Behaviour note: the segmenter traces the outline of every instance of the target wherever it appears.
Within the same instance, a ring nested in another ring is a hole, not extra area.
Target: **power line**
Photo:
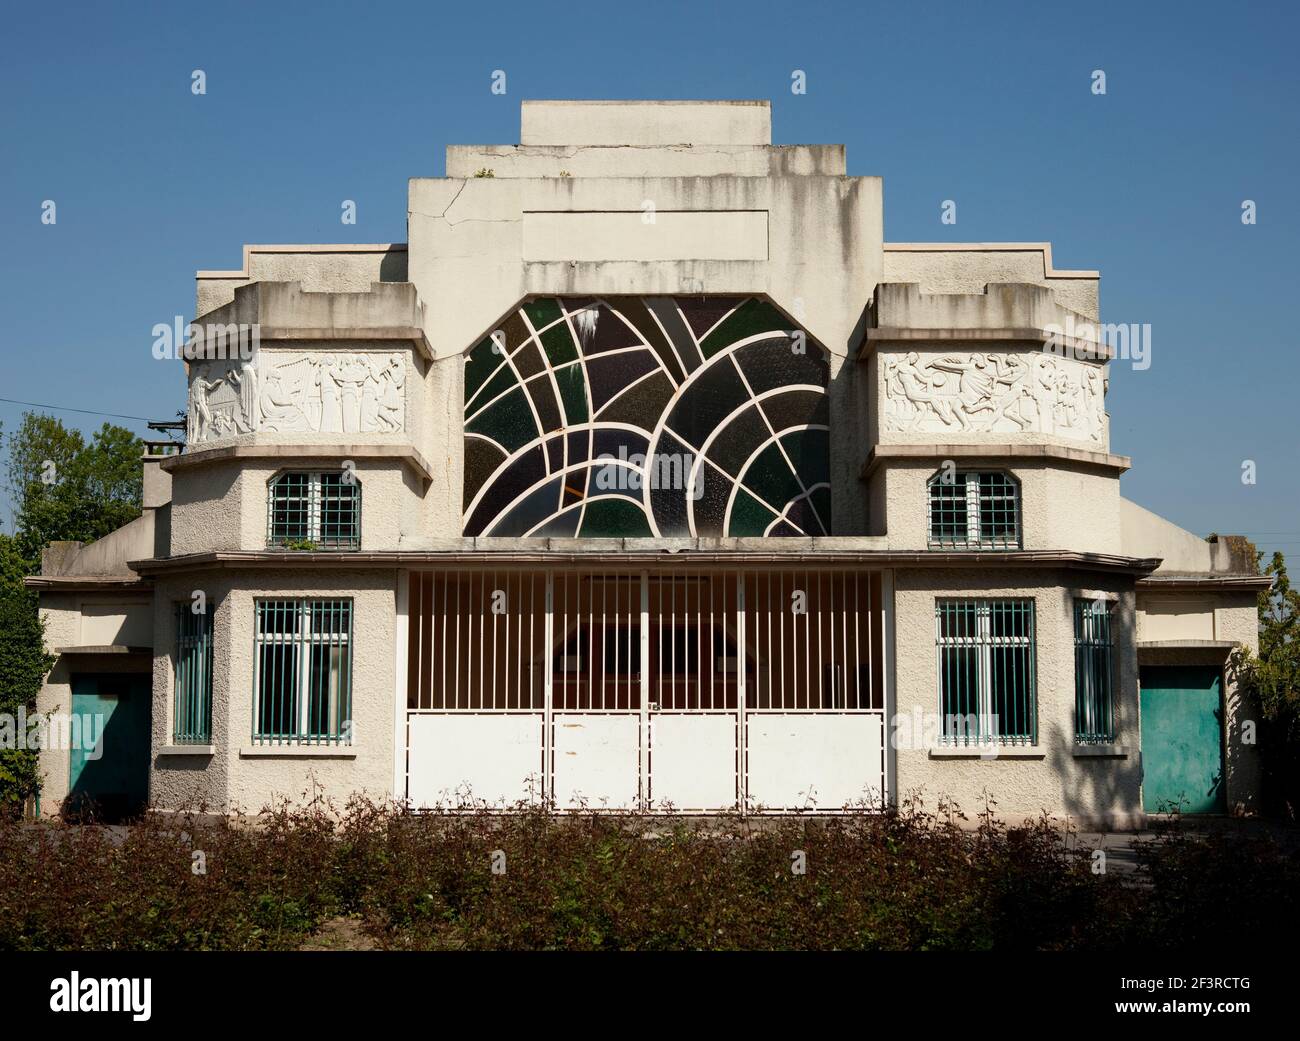
[[[149,419],[145,417],[92,410],[45,404],[6,398],[0,398],[0,402],[8,403],[42,409],[73,412],[92,415],[133,420],[148,423]]]

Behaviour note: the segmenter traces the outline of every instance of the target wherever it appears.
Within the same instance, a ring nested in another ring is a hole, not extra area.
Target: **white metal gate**
[[[885,799],[885,587],[880,573],[848,571],[665,571],[446,571],[411,573],[407,595],[407,700],[404,779],[412,805],[513,807],[523,800],[544,800],[555,808],[703,812],[837,811],[851,805],[881,806]]]

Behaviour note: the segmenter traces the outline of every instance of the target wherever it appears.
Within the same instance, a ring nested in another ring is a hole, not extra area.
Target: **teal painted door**
[[[102,724],[102,735],[97,749],[72,749],[70,756],[70,784],[67,811],[71,814],[93,814],[97,819],[116,820],[142,812],[147,801],[150,747],[151,683],[149,674],[73,674],[72,679],[72,712],[84,719],[99,716],[94,733]]]
[[[1141,721],[1144,807],[1147,812],[1167,812],[1176,806],[1184,813],[1221,813],[1226,807],[1223,773],[1221,676],[1219,668],[1195,666],[1150,666],[1141,668]]]

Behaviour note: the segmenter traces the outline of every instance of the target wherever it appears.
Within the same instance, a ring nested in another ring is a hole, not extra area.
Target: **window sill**
[[[930,748],[927,753],[931,759],[995,760],[1008,759],[1044,759],[1047,752],[1039,745],[986,745],[984,746],[942,746]]]
[[[361,549],[360,545],[317,545],[310,547],[289,547],[276,543],[269,543],[266,547],[268,551],[283,553],[287,555],[306,553],[338,553],[359,552]]]
[[[1121,744],[1100,744],[1084,745],[1074,745],[1073,756],[1081,758],[1096,757],[1121,758],[1127,758],[1129,754],[1127,747]]]
[[[216,746],[212,744],[199,744],[182,744],[162,746],[156,752],[157,756],[213,756],[216,752]]]
[[[300,745],[292,744],[284,745],[266,744],[242,747],[239,751],[240,758],[295,758],[318,759],[355,759],[357,755],[356,745]]]
[[[927,551],[948,552],[983,552],[987,553],[1018,552],[1024,548],[1019,545],[985,545],[969,543],[954,544],[950,545],[935,543],[927,543]]]

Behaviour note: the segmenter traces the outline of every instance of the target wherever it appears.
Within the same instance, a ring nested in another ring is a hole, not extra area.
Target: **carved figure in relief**
[[[259,405],[263,428],[277,431],[287,424],[291,424],[295,416],[306,418],[296,400],[296,396],[285,387],[281,370],[277,368],[270,368],[263,383]]]
[[[379,428],[387,432],[396,432],[402,428],[402,410],[404,399],[405,368],[398,356],[391,356],[387,366],[376,378],[376,382],[379,386],[377,421]]]
[[[232,416],[236,428],[241,432],[251,432],[260,426],[260,407],[257,384],[257,369],[251,360],[242,363],[239,371],[229,370],[226,377],[227,382],[238,389],[239,405],[238,413]]]
[[[263,351],[254,358],[212,380],[210,366],[201,365],[191,378],[187,431],[190,443],[259,430],[325,432],[329,433],[400,432],[405,426],[405,367],[400,354],[300,356],[277,360]]]
[[[361,428],[361,417],[363,405],[363,389],[370,375],[369,365],[364,358],[345,359],[334,367],[330,374],[339,390],[340,416],[343,432],[356,434]]]
[[[189,408],[187,416],[187,440],[191,443],[203,440],[208,436],[211,428],[212,416],[208,400],[209,394],[221,384],[221,380],[210,381],[198,375],[191,383]]]
[[[885,399],[882,415],[886,428],[905,432],[934,431],[991,432],[997,429],[1030,430],[1103,440],[1105,420],[1104,406],[1105,380],[1094,366],[1059,364],[1046,357],[1027,358],[1018,354],[951,353],[925,359],[917,352],[885,360],[883,376]]]

